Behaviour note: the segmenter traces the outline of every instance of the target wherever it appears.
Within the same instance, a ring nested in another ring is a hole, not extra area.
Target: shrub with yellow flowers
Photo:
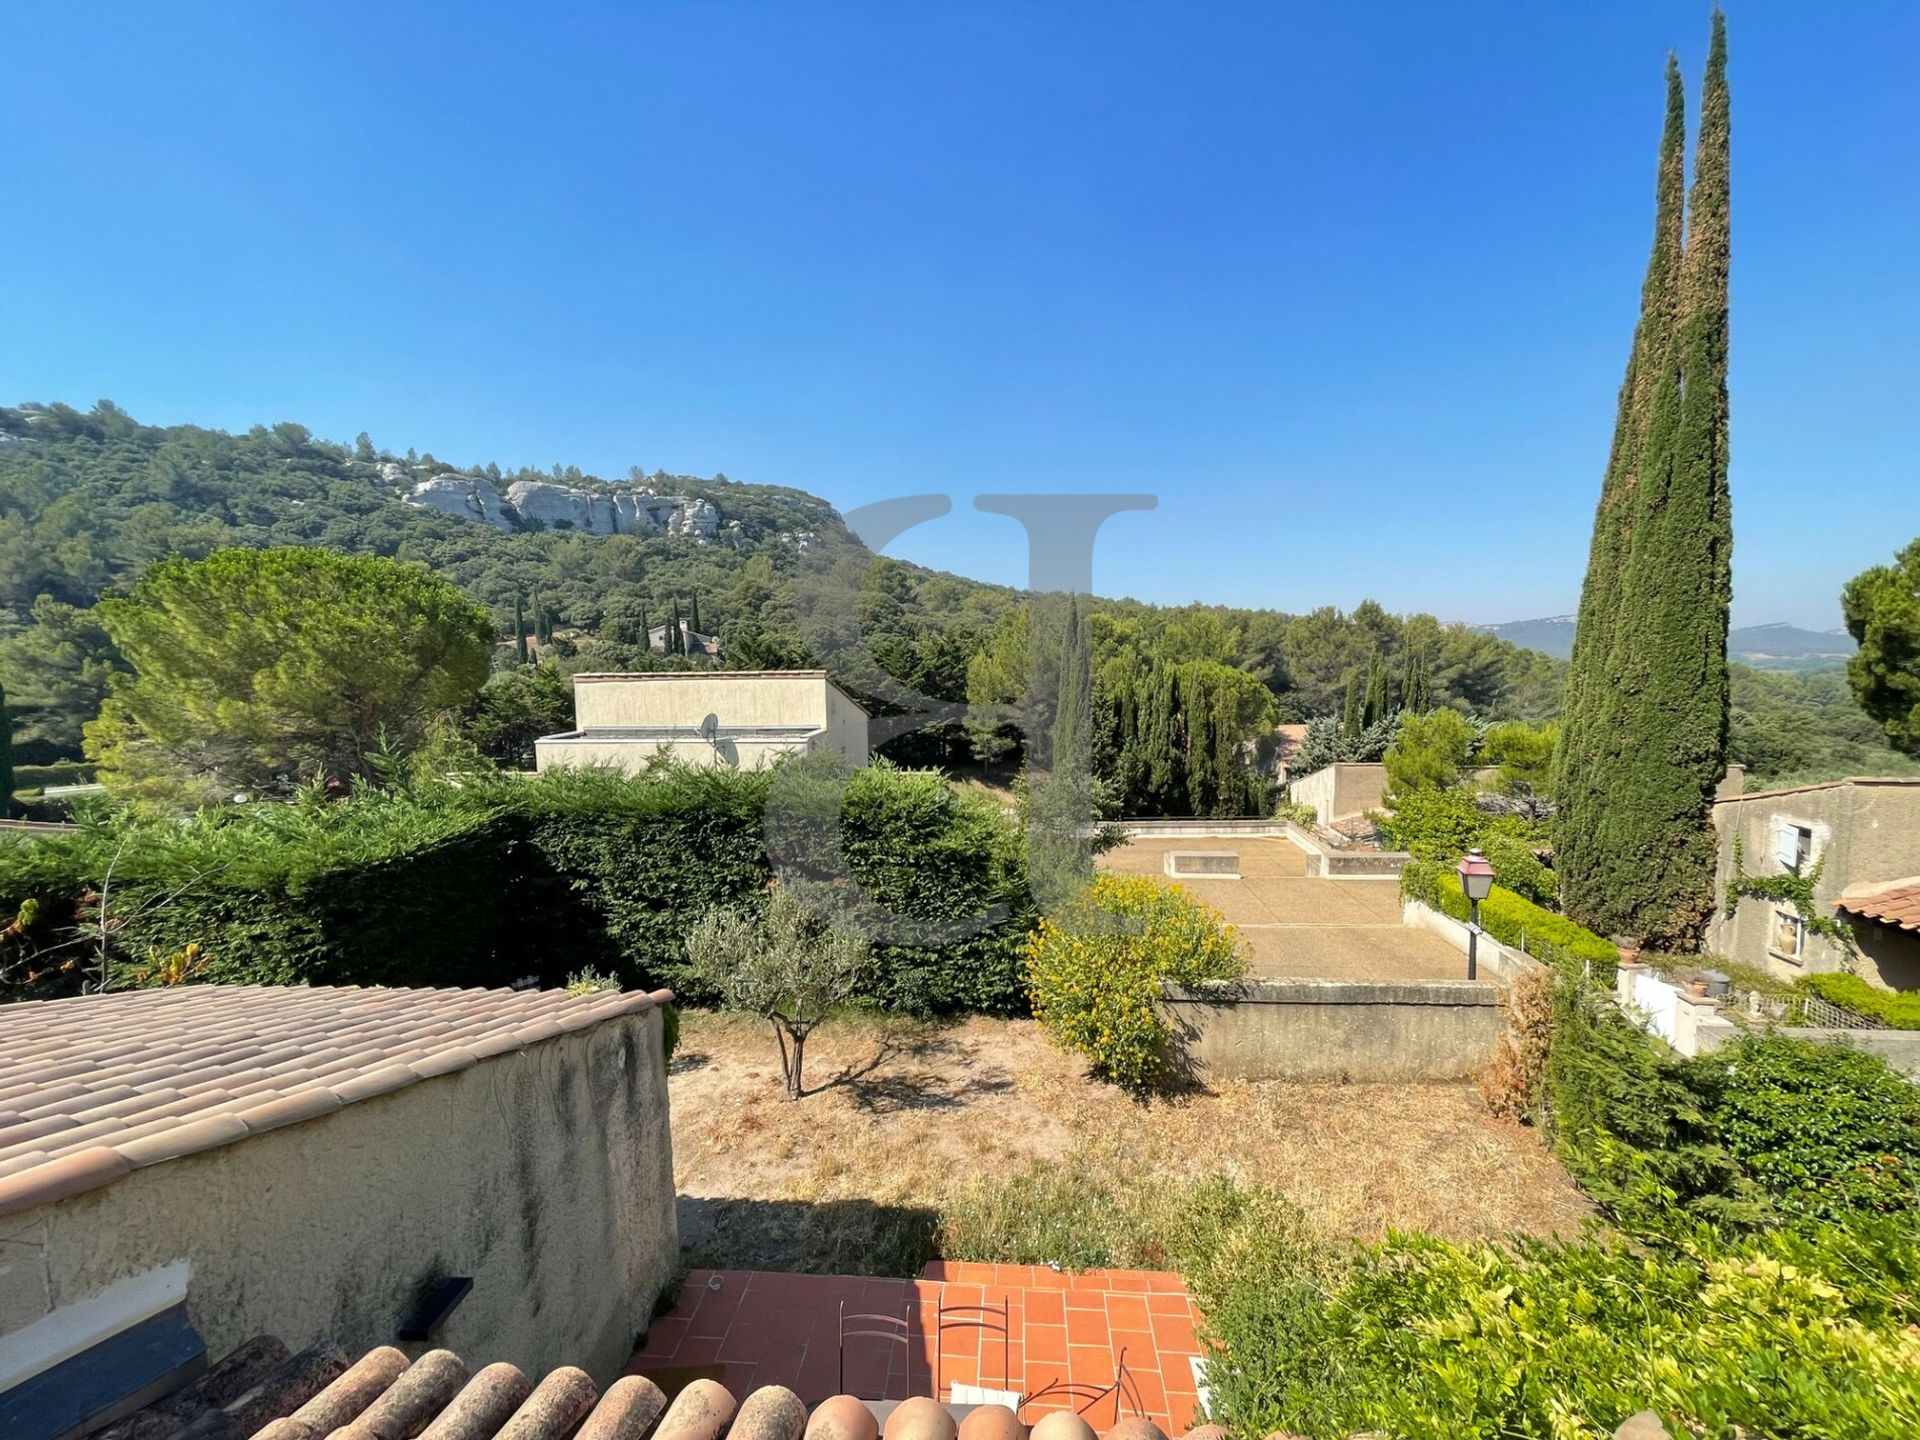
[[[1036,926],[1025,945],[1025,978],[1034,1014],[1058,1044],[1086,1056],[1098,1076],[1138,1092],[1165,1082],[1172,1074],[1172,1030],[1158,1002],[1163,981],[1182,986],[1241,979],[1246,971],[1246,945],[1215,910],[1182,888],[1144,876],[1101,874],[1076,898]]]

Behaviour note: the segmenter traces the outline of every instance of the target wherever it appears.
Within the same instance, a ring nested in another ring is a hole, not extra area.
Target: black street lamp
[[[1473,848],[1459,863],[1457,869],[1462,891],[1470,904],[1469,943],[1467,955],[1467,979],[1477,979],[1477,938],[1479,933],[1478,910],[1480,902],[1489,896],[1494,878],[1494,870],[1479,848]]]

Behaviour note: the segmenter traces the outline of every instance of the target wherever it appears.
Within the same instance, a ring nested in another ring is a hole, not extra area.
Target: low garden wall
[[[1686,988],[1662,977],[1648,966],[1623,964],[1617,969],[1615,997],[1622,1009],[1649,1033],[1665,1041],[1680,1055],[1691,1057],[1713,1051],[1746,1032],[1744,1027],[1725,1016],[1715,998],[1690,993]],[[1775,1025],[1770,1033],[1824,1043],[1845,1044],[1879,1056],[1895,1069],[1920,1079],[1920,1032],[1888,1028],[1843,1028]]]
[[[1527,970],[1536,967],[1541,963],[1516,947],[1498,941],[1482,930],[1476,950],[1476,965],[1486,975],[1503,983],[1510,983]],[[1464,956],[1468,949],[1468,925],[1415,899],[1403,903],[1403,923],[1436,935]]]
[[[1359,982],[1319,980],[1268,980],[1185,988],[1164,986],[1162,1001],[1187,1065],[1196,1073],[1248,1079],[1332,1080],[1364,1082],[1458,1081],[1476,1074],[1491,1054],[1501,1025],[1496,986],[1484,981]]]
[[[1307,855],[1306,872],[1310,877],[1333,879],[1368,879],[1397,878],[1413,858],[1407,852],[1341,851],[1328,846],[1311,831],[1292,822],[1284,822],[1284,836]]]

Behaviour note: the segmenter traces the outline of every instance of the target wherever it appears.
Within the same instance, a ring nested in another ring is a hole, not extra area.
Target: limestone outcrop
[[[649,487],[624,487],[606,491],[591,491],[547,481],[519,480],[508,486],[504,495],[485,477],[446,473],[415,484],[406,499],[409,504],[434,509],[503,530],[526,528],[571,530],[591,534],[629,534],[683,536],[705,541],[717,533],[720,521],[719,509],[705,499],[661,495]]]
[[[434,508],[463,519],[489,525],[502,530],[511,530],[515,527],[496,488],[485,478],[456,474],[442,474],[415,484],[405,503],[425,508]]]

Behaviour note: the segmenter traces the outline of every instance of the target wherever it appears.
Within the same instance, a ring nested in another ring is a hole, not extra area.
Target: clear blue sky
[[[1664,52],[1676,47],[1695,94],[1710,14],[1706,3],[1371,5],[707,4],[679,5],[11,5],[0,113],[0,401],[114,399],[144,420],[240,427],[285,419],[455,461],[671,470],[801,486],[844,507],[908,492],[951,493],[958,516],[899,541],[896,554],[990,579],[1019,580],[1025,543],[1013,522],[972,512],[973,494],[1000,490],[1149,490],[1161,509],[1111,521],[1095,569],[1101,592],[1301,608],[1363,599],[1482,622],[1572,609],[1648,242]],[[1734,121],[1733,421],[1737,621],[1837,625],[1839,583],[1920,531],[1920,6],[1730,3]]]

